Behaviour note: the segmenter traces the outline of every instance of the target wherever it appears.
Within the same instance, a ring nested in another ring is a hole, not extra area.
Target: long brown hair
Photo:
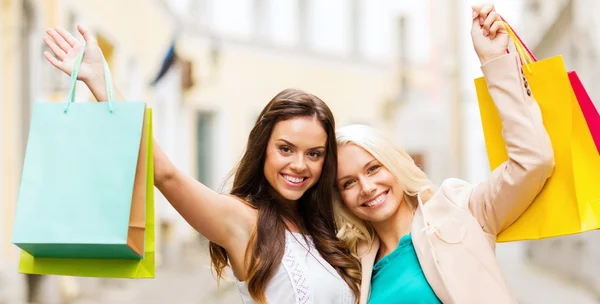
[[[246,264],[248,268],[247,284],[249,292],[253,299],[260,303],[266,303],[265,289],[267,284],[281,263],[285,247],[285,218],[292,221],[297,218],[297,226],[312,237],[316,248],[323,258],[335,269],[348,285],[358,301],[361,281],[360,262],[336,236],[336,227],[333,212],[333,200],[337,170],[337,149],[334,118],[328,106],[316,96],[294,89],[286,89],[275,96],[266,106],[260,114],[249,136],[246,150],[235,173],[231,194],[249,202],[258,210],[258,219],[256,228],[252,233],[246,250]],[[297,204],[297,216],[290,218],[285,216],[283,205],[271,194],[270,185],[264,176],[263,167],[265,162],[267,145],[273,129],[276,123],[298,117],[315,117],[320,122],[327,134],[326,153],[321,176],[315,184],[302,195]],[[228,264],[228,254],[224,248],[211,242],[210,247],[211,261],[219,280],[222,276],[223,270]]]

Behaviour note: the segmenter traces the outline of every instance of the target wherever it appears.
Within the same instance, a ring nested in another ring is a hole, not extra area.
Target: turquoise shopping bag
[[[154,179],[152,133],[152,109],[148,108],[146,112],[146,137],[147,158],[146,203],[145,242],[144,255],[142,259],[100,259],[78,258],[35,258],[26,252],[22,250],[19,265],[19,272],[29,274],[57,275],[91,277],[118,278],[154,278],[156,269],[155,260],[155,239],[154,206]]]
[[[12,242],[35,258],[143,259],[146,216],[147,152],[145,118],[147,105],[143,102],[115,102],[111,75],[105,62],[105,77],[109,102],[74,102],[77,74],[84,54],[85,46],[80,53],[72,73],[70,94],[66,103],[50,102],[39,102],[34,105],[16,211]]]

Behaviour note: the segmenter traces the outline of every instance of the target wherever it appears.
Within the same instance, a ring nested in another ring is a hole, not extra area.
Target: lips
[[[295,187],[300,187],[304,185],[308,179],[308,177],[296,176],[297,175],[280,174],[288,186]]]
[[[387,197],[389,190],[386,191],[376,196],[372,199],[360,205],[363,207],[371,208],[375,208],[383,204],[385,201]]]

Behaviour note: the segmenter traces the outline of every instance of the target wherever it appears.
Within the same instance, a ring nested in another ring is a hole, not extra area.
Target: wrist
[[[80,80],[86,84],[88,86],[98,86],[98,83],[103,82],[103,75],[93,74],[86,76],[80,75]]]
[[[107,99],[107,94],[106,90],[105,81],[103,75],[91,75],[87,77],[82,79],[82,80],[86,86],[90,89],[91,93],[93,94],[97,101],[106,101]]]

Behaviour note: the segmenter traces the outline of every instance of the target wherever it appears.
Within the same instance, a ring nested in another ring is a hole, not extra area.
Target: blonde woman
[[[548,135],[543,125],[540,109],[528,89],[528,85],[521,73],[518,56],[505,53],[509,38],[492,5],[474,6],[472,35],[474,46],[482,64],[483,73],[502,120],[509,159],[494,171],[488,179],[476,186],[457,179],[447,179],[437,191],[427,177],[404,151],[395,147],[392,142],[369,127],[355,125],[342,128],[337,132],[338,150],[338,172],[337,185],[343,203],[337,203],[338,237],[347,243],[355,254],[361,258],[363,270],[360,303],[458,303],[462,304],[499,303],[516,303],[507,286],[495,257],[495,238],[524,212],[541,189],[553,170],[553,152]]]

